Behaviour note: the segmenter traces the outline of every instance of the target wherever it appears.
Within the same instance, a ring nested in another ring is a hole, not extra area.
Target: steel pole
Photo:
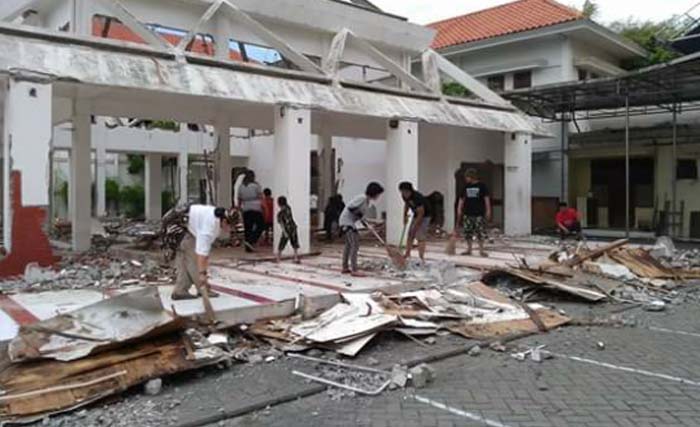
[[[627,93],[625,100],[625,173],[625,179],[626,183],[625,188],[625,214],[626,236],[628,239],[630,236],[630,118],[629,95]]]
[[[676,217],[677,201],[677,129],[677,105],[674,103],[673,110],[672,139],[672,167],[671,171],[672,195],[672,205],[671,210],[673,217],[673,226],[671,230],[672,237],[676,236],[678,232],[677,228],[678,220]]]

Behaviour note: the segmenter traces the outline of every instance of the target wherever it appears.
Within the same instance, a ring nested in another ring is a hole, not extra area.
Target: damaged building
[[[422,188],[444,194],[446,207],[455,205],[455,173],[463,162],[486,162],[501,165],[501,200],[496,213],[509,235],[530,233],[530,156],[532,135],[539,132],[529,119],[482,84],[460,71],[429,48],[435,32],[366,6],[321,0],[308,2],[176,2],[165,7],[154,1],[92,2],[69,2],[15,1],[2,4],[3,51],[4,245],[9,255],[0,269],[7,274],[20,272],[27,261],[52,262],[44,231],[49,214],[52,169],[56,151],[69,151],[68,214],[72,229],[72,247],[79,251],[89,248],[91,217],[105,213],[106,152],[145,155],[145,217],[160,218],[163,184],[162,157],[177,158],[175,186],[180,201],[190,201],[190,165],[205,155],[215,164],[216,203],[231,206],[233,171],[239,167],[256,169],[262,182],[277,194],[289,196],[298,218],[303,251],[308,251],[311,224],[310,201],[313,193],[322,201],[339,189],[347,196],[357,193],[372,178],[391,186],[408,179]],[[401,231],[399,194],[390,191],[380,212],[386,212],[389,242],[397,242]],[[149,131],[110,124],[127,122],[131,119],[178,122],[180,132]],[[443,75],[460,82],[474,95],[469,99],[445,97],[440,91]],[[416,77],[409,71],[412,57],[422,57],[424,78]],[[248,53],[258,50],[277,55],[278,61],[253,60]],[[212,131],[195,134],[188,124],[197,124]],[[445,209],[447,227],[454,221],[453,209]],[[312,151],[319,167],[311,168]],[[309,20],[309,14],[325,18]]]

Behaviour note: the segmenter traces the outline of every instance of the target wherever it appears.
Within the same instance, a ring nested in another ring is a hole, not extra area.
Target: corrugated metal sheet
[[[25,72],[44,74],[57,80],[103,86],[224,99],[233,102],[249,102],[267,104],[290,104],[323,111],[391,119],[402,119],[441,125],[450,125],[484,130],[541,134],[540,130],[532,120],[518,111],[509,111],[454,104],[442,101],[338,87],[330,84],[245,72],[220,66],[185,63],[141,53],[118,51],[108,45],[93,44],[89,46],[69,44],[66,40],[41,38],[0,32],[0,74],[14,74]]]

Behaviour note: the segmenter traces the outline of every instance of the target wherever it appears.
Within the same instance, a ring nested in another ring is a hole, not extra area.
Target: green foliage
[[[175,196],[173,192],[171,191],[163,191],[161,194],[161,202],[162,212],[164,213],[168,211],[173,208],[176,204]]]
[[[61,181],[57,186],[55,193],[64,203],[68,203],[69,185],[67,181]]]
[[[456,82],[447,82],[442,84],[442,90],[443,94],[449,96],[466,97],[470,95],[470,91],[460,84]]]
[[[106,179],[105,186],[105,196],[107,202],[119,202],[120,198],[120,185],[116,180],[112,179]]]
[[[144,217],[145,211],[145,191],[143,186],[136,185],[134,186],[126,186],[121,189],[120,194],[120,205],[122,208],[125,215],[130,218],[140,219]]]
[[[144,171],[145,167],[145,157],[142,155],[133,155],[131,154],[127,156],[129,165],[127,169],[129,174],[134,175],[139,175]]]
[[[594,19],[598,16],[599,12],[599,5],[595,1],[591,0],[585,0],[581,10],[583,16],[589,19]]]
[[[661,63],[674,59],[679,55],[672,50],[663,42],[672,38],[678,31],[676,21],[670,20],[660,22],[644,21],[639,21],[632,18],[622,21],[617,21],[611,24],[610,28],[614,31],[643,47],[648,53],[647,58],[639,58],[628,62],[622,65],[626,69],[634,69]]]
[[[158,121],[153,121],[149,123],[148,129],[159,129],[168,131],[179,132],[180,128],[180,123],[173,121],[162,120]]]

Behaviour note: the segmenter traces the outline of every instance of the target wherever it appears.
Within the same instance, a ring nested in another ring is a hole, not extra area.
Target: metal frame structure
[[[562,122],[562,130],[566,128],[565,123],[572,122],[578,127],[577,121],[621,117],[625,117],[626,211],[626,235],[630,236],[630,117],[664,113],[672,115],[672,136],[673,164],[677,164],[677,125],[678,113],[700,110],[700,51],[665,63],[632,71],[616,76],[577,82],[547,85],[507,92],[501,95],[528,114],[552,122]],[[672,212],[677,208],[677,193],[676,174],[672,172]],[[564,141],[566,132],[562,132],[562,155],[568,150]]]

